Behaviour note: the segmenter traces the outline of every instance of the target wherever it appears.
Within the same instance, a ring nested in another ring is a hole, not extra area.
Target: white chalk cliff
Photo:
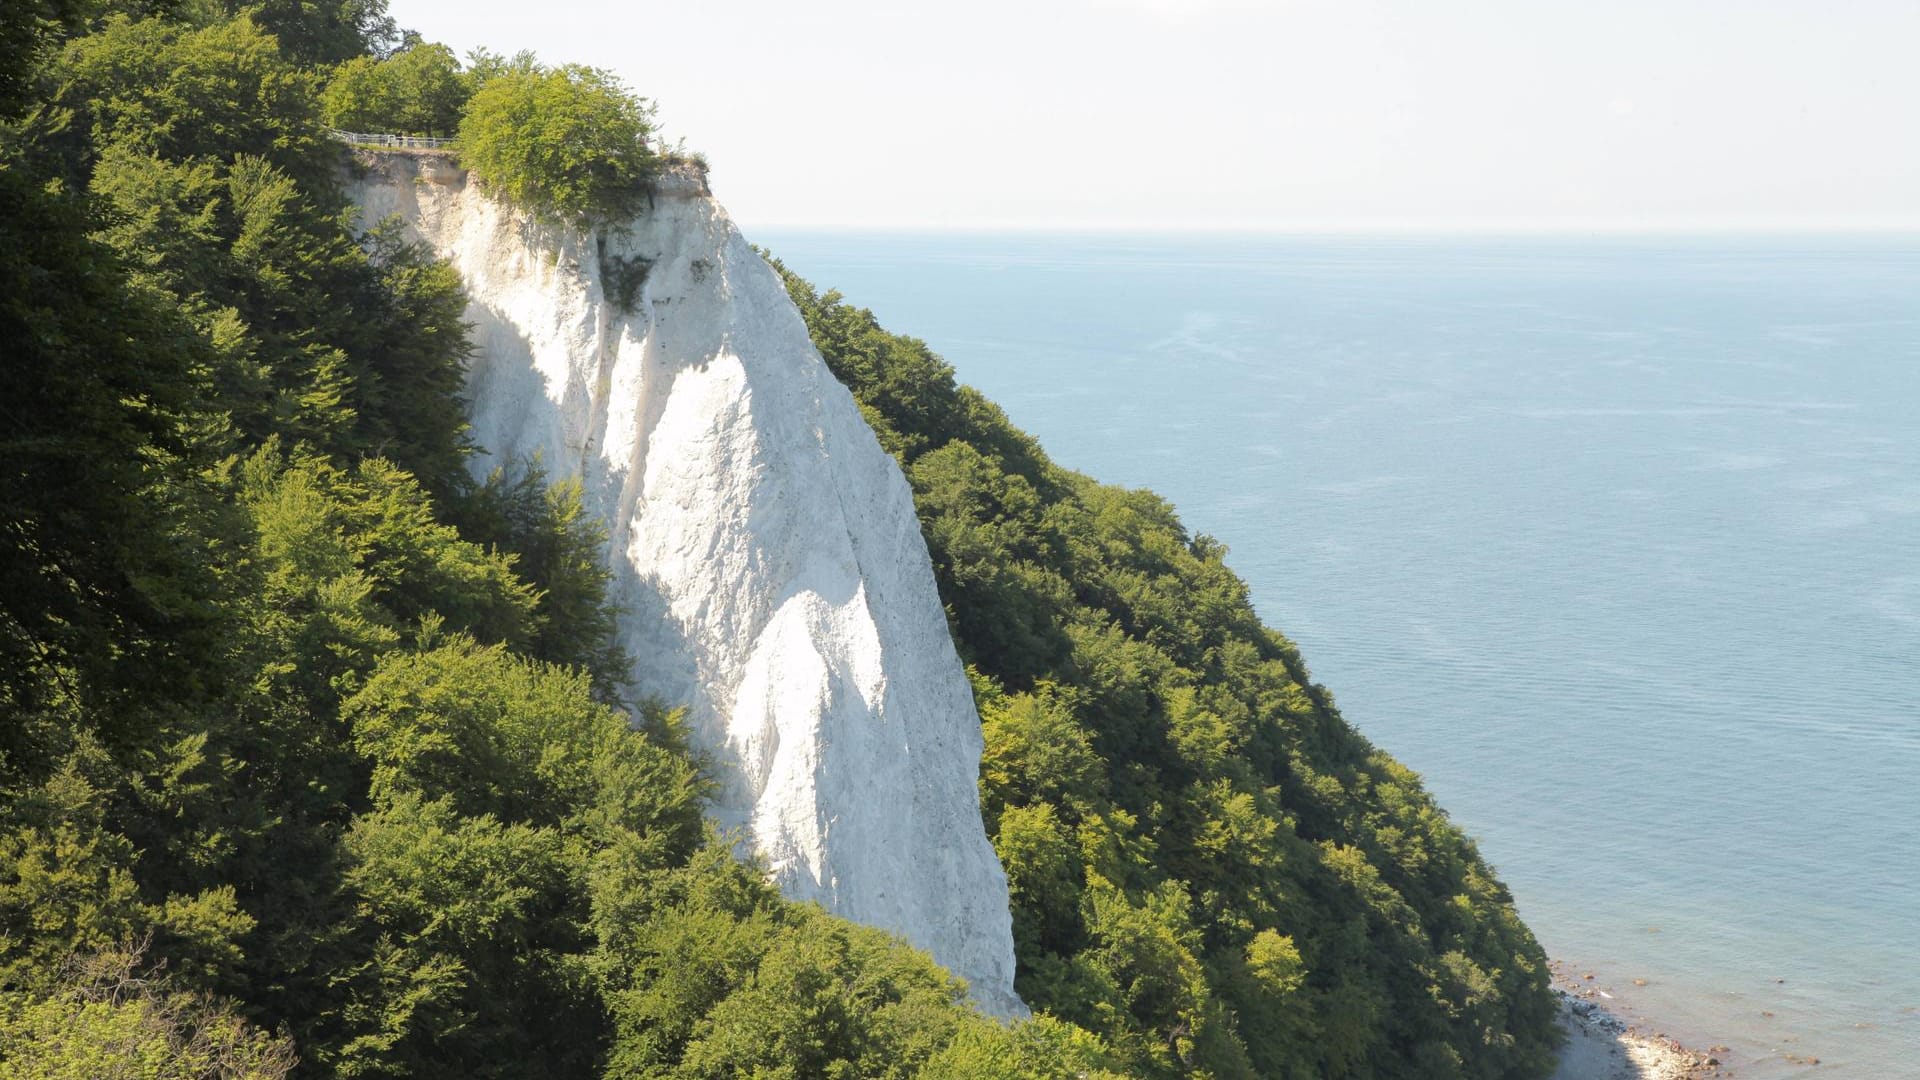
[[[590,508],[605,520],[623,645],[635,661],[635,685],[687,710],[694,735],[716,763],[720,788],[711,812],[723,826],[743,828],[788,896],[819,901],[835,914],[902,934],[970,983],[974,1000],[991,1013],[1018,1015],[1006,880],[983,829],[976,784],[982,739],[968,684],[950,637],[907,483],[817,352],[776,274],[752,249],[695,176],[667,176],[647,211],[623,226],[586,231],[546,226],[485,196],[448,158],[375,154],[352,190],[369,224],[393,214],[464,277],[477,349],[467,382],[481,471],[539,454],[553,475],[580,474]],[[647,270],[628,306],[603,289],[603,266]]]

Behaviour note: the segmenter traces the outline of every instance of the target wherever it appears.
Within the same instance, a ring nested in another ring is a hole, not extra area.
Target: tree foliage
[[[443,44],[421,42],[383,59],[360,55],[340,65],[329,80],[322,98],[327,124],[350,131],[450,137],[457,131],[472,87],[452,50]]]
[[[315,73],[290,63],[250,16],[201,27],[115,16],[100,31],[73,42],[61,58],[57,102],[75,118],[51,144],[112,224],[101,237],[136,270],[136,281],[199,331],[218,403],[247,442],[283,433],[332,451],[387,454],[418,474],[436,494],[451,492],[464,472],[465,421],[457,396],[467,345],[462,292],[456,274],[390,229],[361,229],[338,187],[342,150],[320,124]]]
[[[655,160],[645,141],[653,129],[653,106],[632,94],[609,72],[577,65],[528,69],[510,66],[476,89],[460,126],[457,143],[463,164],[486,186],[511,202],[570,220],[624,220],[636,213],[645,200],[644,184],[652,174]]]
[[[138,1077],[142,1080],[284,1080],[297,1061],[291,1042],[256,1029],[228,1006],[204,997],[170,990],[164,976],[142,967],[143,949],[136,944],[78,955],[66,962],[55,985],[44,994],[0,993],[0,1080],[98,1080],[105,1077]]]

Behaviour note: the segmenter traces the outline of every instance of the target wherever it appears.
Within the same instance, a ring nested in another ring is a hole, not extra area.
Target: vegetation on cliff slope
[[[469,347],[454,273],[386,227],[353,219],[336,184],[347,154],[322,128],[323,61],[364,29],[291,6],[170,17],[41,2],[0,27],[0,329],[0,746],[0,1077],[326,1077],[1099,1076],[1106,1054],[1096,1039],[1056,1020],[1005,1028],[972,1012],[955,980],[898,940],[783,900],[701,820],[705,782],[669,711],[631,702],[605,601],[601,534],[581,516],[576,488],[528,476],[472,483],[458,386]]]
[[[614,95],[618,109],[578,114],[619,153],[644,153],[642,103],[575,70],[482,56],[455,70],[446,51],[399,34],[379,2],[167,5],[22,0],[0,16],[0,719],[0,1078],[94,1077],[119,1067],[158,1077],[683,1077],[1522,1076],[1539,1066],[1545,1043],[1537,952],[1484,867],[1409,777],[1345,728],[1284,641],[1259,626],[1214,545],[1185,536],[1161,502],[1061,472],[917,344],[884,334],[863,314],[793,283],[816,337],[912,477],[961,644],[975,666],[989,745],[981,790],[1015,893],[1024,992],[1051,1015],[1005,1027],[970,1011],[955,980],[898,940],[783,900],[700,819],[705,779],[669,708],[644,703],[612,641],[599,534],[570,485],[528,474],[472,482],[459,388],[468,345],[457,276],[386,225],[356,220],[337,185],[347,153],[324,128],[347,117],[438,130],[491,113],[549,126],[542,94]],[[630,178],[533,156],[544,198],[590,210]]]
[[[884,332],[869,314],[782,271],[817,345],[909,476],[957,642],[974,669],[987,743],[981,778],[983,808],[1013,891],[1019,992],[1031,1004],[1101,1034],[1130,1067],[1151,1075],[1501,1077],[1543,1072],[1554,1048],[1545,958],[1491,871],[1408,771],[1347,726],[1287,638],[1261,624],[1216,540],[1189,535],[1160,497],[1104,485],[1059,467],[920,342]]]

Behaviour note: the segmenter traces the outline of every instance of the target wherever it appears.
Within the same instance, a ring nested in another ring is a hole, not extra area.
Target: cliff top
[[[438,145],[383,144],[342,139],[350,147],[352,159],[357,166],[372,171],[389,171],[402,162],[408,162],[416,178],[427,182],[445,184],[465,184],[469,171],[461,162],[459,153],[448,140],[413,139],[415,143],[434,143]],[[708,183],[708,167],[704,161],[687,156],[663,157],[657,171],[640,184],[636,190],[657,197],[710,197],[712,193]],[[335,133],[339,136],[358,133]],[[402,136],[385,136],[398,139]]]

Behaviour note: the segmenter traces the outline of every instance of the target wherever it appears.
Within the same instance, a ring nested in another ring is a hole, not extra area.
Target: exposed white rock
[[[695,177],[669,177],[638,220],[591,234],[543,225],[488,198],[446,157],[376,155],[352,189],[369,224],[394,214],[464,277],[477,350],[467,382],[481,471],[539,454],[553,474],[579,473],[591,508],[607,521],[615,600],[627,610],[620,627],[639,687],[688,708],[693,733],[717,762],[721,787],[712,811],[723,826],[744,828],[789,897],[818,900],[838,915],[900,933],[970,982],[975,1001],[992,1013],[1018,1015],[1006,880],[984,832],[975,786],[982,741],[969,687],[950,638],[907,483],[817,353],[781,284]],[[609,300],[601,286],[606,257],[646,260],[650,267],[630,311]]]

